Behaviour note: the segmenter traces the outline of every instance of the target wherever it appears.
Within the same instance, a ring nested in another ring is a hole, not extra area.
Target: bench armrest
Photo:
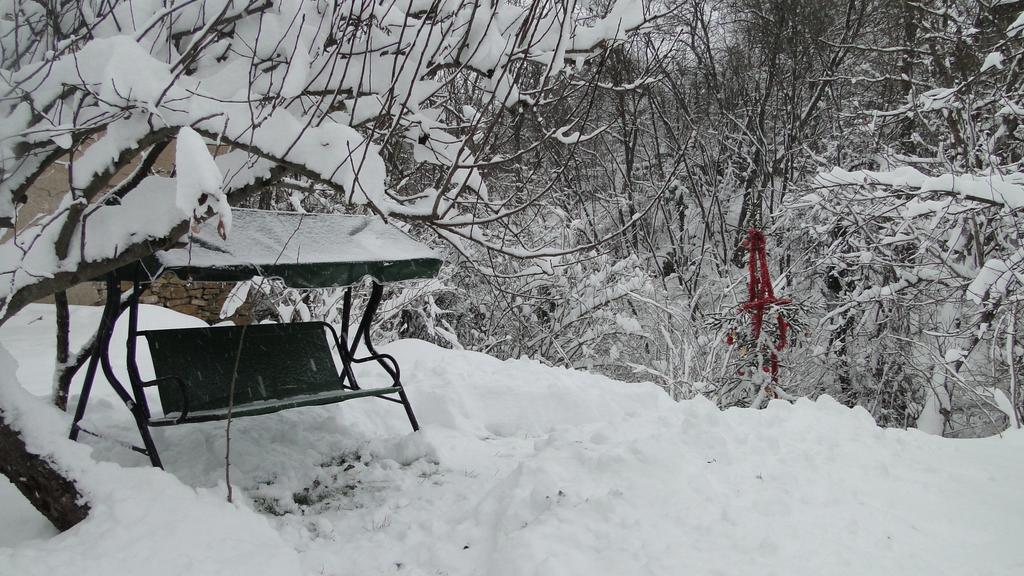
[[[377,361],[389,374],[393,379],[393,385],[397,386],[400,385],[400,369],[397,361],[391,355],[379,353],[375,353],[365,357],[352,359],[353,363],[362,363],[372,361]]]
[[[396,386],[400,382],[398,362],[391,356],[386,354],[372,353],[371,355],[361,358],[351,357],[351,363],[362,363],[370,361],[377,361],[392,377]],[[347,350],[347,342],[343,342],[338,333],[333,326],[325,322],[317,322],[329,331],[334,341],[336,349],[344,362],[345,355],[352,355],[354,352]],[[390,362],[390,366],[386,365],[384,361]]]
[[[178,424],[183,423],[189,412],[189,403],[188,388],[185,382],[179,376],[166,376],[142,383],[142,388],[151,387],[167,381],[172,381],[176,383],[182,396],[182,406],[181,413],[177,420]]]

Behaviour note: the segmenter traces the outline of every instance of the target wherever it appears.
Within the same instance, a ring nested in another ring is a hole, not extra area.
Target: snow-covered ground
[[[0,572],[3,576],[156,574],[549,575],[985,575],[1024,575],[1024,548],[1020,544],[1024,504],[1024,432],[981,440],[945,440],[914,431],[879,430],[865,411],[848,409],[830,400],[773,403],[764,411],[719,411],[706,400],[675,404],[653,385],[621,383],[587,373],[550,368],[528,360],[501,361],[478,353],[445,350],[411,339],[383,347],[397,357],[423,430],[411,434],[400,406],[371,399],[237,420],[232,427],[232,483],[237,487],[235,504],[225,503],[223,422],[155,430],[168,473],[146,468],[147,460],[111,442],[89,439],[91,451],[60,443],[95,506],[90,518],[69,532],[57,535],[6,481],[0,481]],[[53,365],[53,307],[33,304],[0,330],[0,343],[18,361],[17,378],[33,395],[48,395]],[[91,404],[86,427],[125,440],[135,440],[127,412],[104,386]],[[10,391],[10,373],[0,373],[7,396],[40,430],[37,442],[55,444],[67,417]],[[196,325],[200,321],[158,308],[144,308],[143,327]],[[75,345],[98,319],[97,309],[73,310]],[[381,374],[366,372],[363,380],[384,382]]]

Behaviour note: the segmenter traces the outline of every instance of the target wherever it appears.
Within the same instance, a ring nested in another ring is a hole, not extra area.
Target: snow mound
[[[108,442],[90,440],[91,456],[81,444],[68,447],[90,461],[87,485],[99,504],[92,518],[66,534],[23,541],[0,551],[0,574],[57,574],[82,561],[96,573],[114,573],[131,563],[174,573],[229,574],[595,575],[651,574],[764,575],[963,574],[1008,575],[1024,572],[1024,552],[1016,540],[1024,503],[1019,487],[1024,433],[980,440],[945,440],[918,432],[879,429],[864,410],[846,408],[830,398],[772,403],[766,410],[718,410],[706,400],[675,403],[652,384],[626,384],[583,372],[547,367],[529,360],[503,361],[478,353],[442,349],[420,341],[404,340],[381,347],[397,358],[422,430],[412,434],[400,406],[368,399],[238,420],[232,426],[232,481],[242,502],[231,506],[223,501],[223,425],[214,423],[158,429],[156,438],[169,473],[145,468],[145,459]],[[33,307],[34,321],[0,329],[3,342],[17,355],[49,344],[27,336],[53,320],[44,309]],[[90,410],[91,425],[124,440],[134,439],[128,412],[108,399]],[[194,320],[143,308],[143,326],[186,324]],[[366,369],[359,374],[364,385],[384,384],[385,374]],[[76,308],[72,321],[94,312]]]
[[[298,556],[283,543],[264,518],[244,507],[227,504],[219,493],[191,488],[160,470],[142,467],[127,469],[112,463],[93,461],[88,446],[72,442],[63,436],[70,423],[68,415],[32,397],[8,380],[18,370],[14,358],[0,345],[0,374],[8,375],[0,386],[0,403],[7,419],[20,429],[30,451],[45,455],[74,479],[92,507],[89,517],[70,531],[47,540],[31,540],[15,548],[0,548],[0,575],[69,574],[107,576],[134,566],[148,574],[171,575],[208,573],[210,562],[252,575],[274,575],[298,573]]]

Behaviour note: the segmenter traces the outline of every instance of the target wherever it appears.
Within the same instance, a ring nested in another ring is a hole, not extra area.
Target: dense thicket
[[[747,294],[745,235],[751,226],[766,230],[777,292],[793,300],[785,312],[794,324],[775,395],[829,395],[869,410],[883,426],[919,426],[934,433],[961,436],[990,434],[1021,420],[1018,288],[1022,262],[1019,209],[1024,198],[1022,108],[1023,2],[828,0],[686,0],[656,4],[662,13],[651,33],[617,47],[586,69],[594,82],[558,82],[559,96],[537,106],[510,111],[496,141],[521,151],[524,142],[541,142],[535,149],[487,172],[493,188],[527,196],[554,187],[538,211],[517,215],[507,237],[525,246],[584,246],[582,250],[523,261],[479,246],[463,246],[445,280],[430,286],[417,311],[396,312],[413,294],[396,292],[390,329],[396,334],[423,336],[507,357],[527,355],[555,364],[596,369],[624,379],[653,379],[678,398],[705,393],[723,406],[749,406],[764,390],[749,375],[764,345],[742,340],[750,321],[739,309]],[[567,117],[585,138],[573,144],[571,155],[551,149],[544,130]],[[584,247],[631,223],[627,232],[591,249]],[[472,104],[472,90],[451,96]]]

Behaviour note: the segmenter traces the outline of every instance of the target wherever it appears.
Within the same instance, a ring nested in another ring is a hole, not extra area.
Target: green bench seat
[[[285,323],[139,331],[138,335],[147,339],[156,378],[144,386],[157,386],[164,415],[148,419],[150,427],[228,419],[232,375],[236,373],[231,418],[266,414],[297,407],[330,404],[361,397],[380,396],[393,401],[399,400],[384,396],[401,392],[396,363],[392,387],[360,389],[350,373],[339,372],[331,351],[332,345],[343,355],[350,353],[341,346],[332,326],[321,322]],[[354,362],[385,359],[394,362],[389,356],[377,354]]]

